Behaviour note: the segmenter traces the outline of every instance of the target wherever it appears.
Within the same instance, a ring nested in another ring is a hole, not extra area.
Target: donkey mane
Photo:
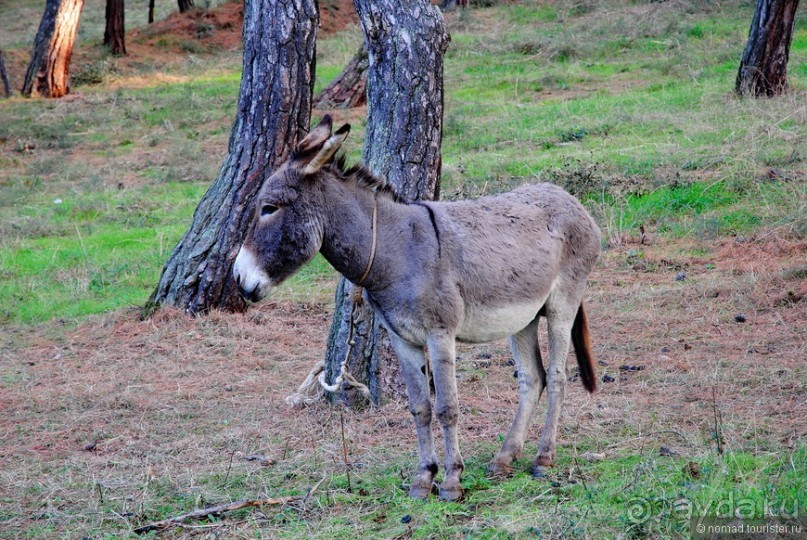
[[[373,175],[367,168],[360,164],[356,164],[350,167],[346,166],[346,156],[343,154],[334,159],[330,165],[331,170],[341,181],[346,182],[351,181],[361,188],[370,190],[388,197],[396,202],[405,203],[410,202],[398,192],[396,186],[384,179]]]

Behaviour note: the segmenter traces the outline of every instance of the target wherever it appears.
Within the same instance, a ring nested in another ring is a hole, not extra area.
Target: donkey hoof
[[[425,485],[417,485],[413,484],[409,490],[409,497],[415,499],[422,500],[427,499],[430,494],[432,493],[433,487],[431,484],[427,486]]]
[[[451,502],[455,502],[460,500],[463,496],[463,492],[462,488],[458,485],[448,486],[441,485],[439,491],[439,495],[440,499]]]
[[[500,462],[494,461],[489,464],[487,471],[487,476],[490,478],[506,478],[512,475],[513,469],[511,465]]]
[[[542,478],[546,477],[549,468],[553,466],[553,461],[552,457],[545,455],[539,455],[533,461],[531,470],[533,477],[538,478]]]

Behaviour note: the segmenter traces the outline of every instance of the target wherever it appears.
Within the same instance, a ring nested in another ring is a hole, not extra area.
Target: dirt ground
[[[377,409],[346,411],[323,404],[296,411],[283,402],[322,354],[330,318],[330,305],[279,303],[266,302],[241,315],[218,313],[194,319],[166,310],[149,320],[139,322],[133,309],[95,318],[74,328],[57,321],[40,326],[5,327],[0,343],[0,497],[10,518],[5,525],[18,533],[43,520],[57,524],[68,515],[97,514],[100,503],[92,486],[103,486],[107,499],[124,498],[134,514],[148,506],[144,485],[161,480],[193,490],[197,479],[231,469],[246,473],[262,466],[244,459],[253,453],[267,457],[263,466],[339,470],[341,413],[344,417],[352,460],[368,464],[394,459],[414,464],[415,438],[406,404],[394,400]],[[582,440],[611,457],[655,451],[662,445],[676,453],[694,456],[713,448],[716,410],[726,449],[773,453],[794,446],[807,432],[807,241],[780,239],[771,233],[756,237],[697,242],[665,241],[655,245],[620,245],[606,251],[590,282],[588,309],[600,385],[597,393],[589,396],[575,380],[569,383],[559,437],[560,452],[571,452]],[[461,440],[467,459],[507,430],[518,399],[506,342],[459,348],[458,372],[462,413]],[[532,449],[540,429],[540,420],[531,431]],[[266,486],[269,495],[285,489],[282,485]]]

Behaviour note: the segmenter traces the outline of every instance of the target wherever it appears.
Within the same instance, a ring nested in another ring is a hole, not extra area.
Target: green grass
[[[700,237],[752,232],[761,227],[781,227],[789,234],[804,235],[807,174],[804,167],[806,140],[804,94],[807,90],[807,26],[803,17],[798,18],[790,56],[790,95],[767,100],[740,100],[730,93],[751,12],[744,2],[680,5],[517,2],[449,17],[453,39],[446,58],[446,107],[443,146],[443,192],[448,198],[500,191],[526,181],[556,181],[585,200],[608,236],[643,226],[662,234]],[[189,222],[193,209],[223,160],[237,99],[240,55],[223,53],[195,60],[173,71],[172,79],[111,90],[103,83],[76,87],[84,98],[73,102],[12,99],[0,102],[0,168],[0,216],[3,319],[13,321],[40,321],[55,317],[74,317],[144,302],[166,257]],[[340,71],[361,41],[355,29],[320,41],[317,90]],[[280,294],[302,299],[313,286],[321,299],[331,275],[322,261]],[[95,32],[100,5],[87,4],[84,32]],[[363,136],[357,128],[348,151],[358,157]],[[8,19],[4,19],[11,36],[24,33]],[[145,78],[157,73],[158,67],[144,67]]]
[[[228,523],[244,520],[277,538],[354,539],[358,531],[368,537],[455,538],[688,538],[691,518],[740,516],[746,519],[770,519],[770,515],[793,516],[806,504],[807,450],[802,445],[787,455],[778,455],[731,452],[721,456],[709,451],[695,458],[665,457],[650,454],[628,455],[591,463],[563,453],[550,477],[536,480],[523,471],[506,480],[492,481],[485,476],[486,460],[474,458],[467,460],[463,483],[467,496],[460,502],[446,503],[433,498],[423,501],[409,499],[401,483],[401,475],[409,472],[400,464],[403,456],[389,455],[385,465],[381,460],[352,472],[349,481],[345,473],[331,475],[307,504],[272,508],[258,524],[254,513],[247,510],[225,514]],[[302,494],[321,478],[312,469],[285,470],[281,465],[279,470],[268,469],[251,474],[196,476],[194,491],[209,500],[252,498],[281,475],[284,482],[272,488],[273,497]],[[148,500],[142,522],[156,521],[181,514],[198,505],[199,495],[190,494],[183,484],[164,477],[148,485]],[[127,538],[128,527],[110,523],[81,529],[87,534],[114,534]],[[106,514],[127,514],[127,502],[116,498],[98,507]],[[517,460],[516,466],[525,469],[528,460]],[[28,530],[35,536],[47,535],[47,531]],[[72,519],[69,515],[59,517],[62,522]],[[87,486],[82,489],[92,492],[95,486]]]

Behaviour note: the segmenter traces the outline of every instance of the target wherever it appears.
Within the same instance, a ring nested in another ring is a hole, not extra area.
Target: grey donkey
[[[234,264],[234,276],[244,297],[256,302],[319,253],[349,281],[364,286],[364,297],[388,331],[404,377],[419,444],[419,464],[409,495],[421,499],[429,496],[438,468],[431,426],[433,410],[441,426],[445,442],[445,475],[438,491],[441,498],[454,501],[462,497],[461,476],[464,466],[457,435],[459,413],[455,367],[455,342],[482,343],[508,337],[518,372],[519,402],[515,417],[502,447],[488,467],[491,476],[506,476],[522,449],[541,394],[548,389],[547,416],[531,471],[538,477],[554,460],[558,425],[566,379],[566,362],[570,341],[574,343],[582,384],[593,393],[596,384],[583,301],[586,282],[600,252],[600,230],[581,204],[564,190],[551,184],[525,185],[509,193],[458,202],[406,202],[388,184],[358,165],[346,170],[343,158],[333,158],[351,128],[347,124],[332,134],[332,120],[327,116],[295,148],[290,158],[265,181],[258,195],[254,217]],[[547,317],[549,361],[548,372],[544,368],[538,344],[538,325],[541,316]],[[432,406],[424,349],[428,350],[436,397]]]

